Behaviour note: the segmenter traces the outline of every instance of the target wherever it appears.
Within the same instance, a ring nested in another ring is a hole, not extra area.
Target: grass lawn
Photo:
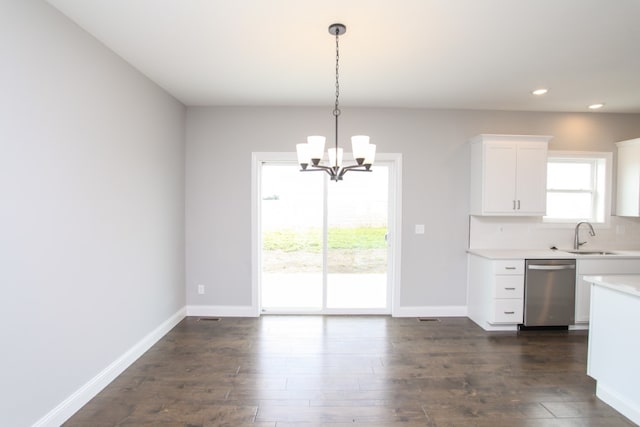
[[[353,228],[328,228],[328,249],[379,249],[386,248],[385,234],[387,231],[387,227],[357,227]],[[304,231],[290,230],[286,230],[268,231],[263,233],[263,250],[275,250],[287,252],[305,251],[308,252],[321,252],[322,248],[322,229],[309,229]]]

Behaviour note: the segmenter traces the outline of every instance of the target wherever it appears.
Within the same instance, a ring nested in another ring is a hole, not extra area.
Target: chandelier
[[[375,159],[376,145],[369,143],[369,137],[364,135],[357,135],[351,137],[353,156],[357,164],[342,167],[343,149],[338,147],[338,120],[341,113],[339,106],[339,95],[340,91],[339,78],[339,36],[346,32],[346,25],[337,23],[329,26],[328,30],[331,35],[335,35],[336,50],[335,81],[335,102],[333,113],[335,120],[335,148],[328,148],[328,166],[320,163],[324,155],[324,149],[326,140],[325,136],[309,136],[306,143],[301,143],[296,145],[297,156],[302,172],[317,171],[326,171],[332,180],[336,182],[342,180],[345,173],[349,171],[355,171],[370,172]]]

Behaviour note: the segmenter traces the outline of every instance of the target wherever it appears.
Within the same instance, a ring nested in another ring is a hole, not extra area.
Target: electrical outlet
[[[425,225],[423,224],[416,224],[415,227],[415,234],[424,234],[425,232]]]
[[[204,285],[198,285],[197,290],[198,290],[198,294],[202,294],[201,295],[205,293],[205,289]]]

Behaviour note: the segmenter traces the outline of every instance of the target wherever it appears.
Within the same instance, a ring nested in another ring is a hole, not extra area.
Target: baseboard
[[[77,390],[33,425],[35,427],[60,426],[102,390],[160,339],[183,319],[186,315],[187,308],[183,307],[146,336],[97,375]]]
[[[406,306],[404,307],[399,307],[394,310],[393,316],[396,317],[467,317],[467,306]]]
[[[194,305],[190,306],[187,306],[187,316],[228,317],[258,317],[259,315],[258,311],[255,307],[249,306],[229,306]]]
[[[413,307],[400,307],[394,310],[393,317],[467,317],[467,306],[415,306]],[[249,306],[218,306],[192,305],[187,307],[187,316],[228,317],[259,317],[259,312],[255,307]]]
[[[609,388],[600,381],[597,381],[596,388],[596,396],[620,413],[635,423],[640,425],[640,408],[637,403]]]
[[[583,323],[581,324],[569,325],[569,330],[588,330],[589,328],[589,323]]]

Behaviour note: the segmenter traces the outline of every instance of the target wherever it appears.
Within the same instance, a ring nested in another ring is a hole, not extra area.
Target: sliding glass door
[[[323,241],[324,237],[324,195],[325,183],[319,174],[301,174],[295,165],[285,164],[263,164],[261,179],[261,227],[262,232],[261,279],[261,311],[321,311],[323,307],[324,267]]]
[[[387,239],[389,203],[389,165],[376,165],[372,172],[350,172],[339,182],[329,181],[326,173],[301,173],[295,163],[265,162],[260,167],[260,228],[261,232],[260,305],[262,313],[390,313],[390,290],[387,275],[388,253]]]
[[[387,289],[387,243],[388,189],[388,166],[377,165],[370,173],[350,173],[339,183],[330,182],[327,194],[327,231],[326,294],[326,306],[327,310],[338,309],[353,312],[376,309],[383,310],[387,307],[388,294]]]

